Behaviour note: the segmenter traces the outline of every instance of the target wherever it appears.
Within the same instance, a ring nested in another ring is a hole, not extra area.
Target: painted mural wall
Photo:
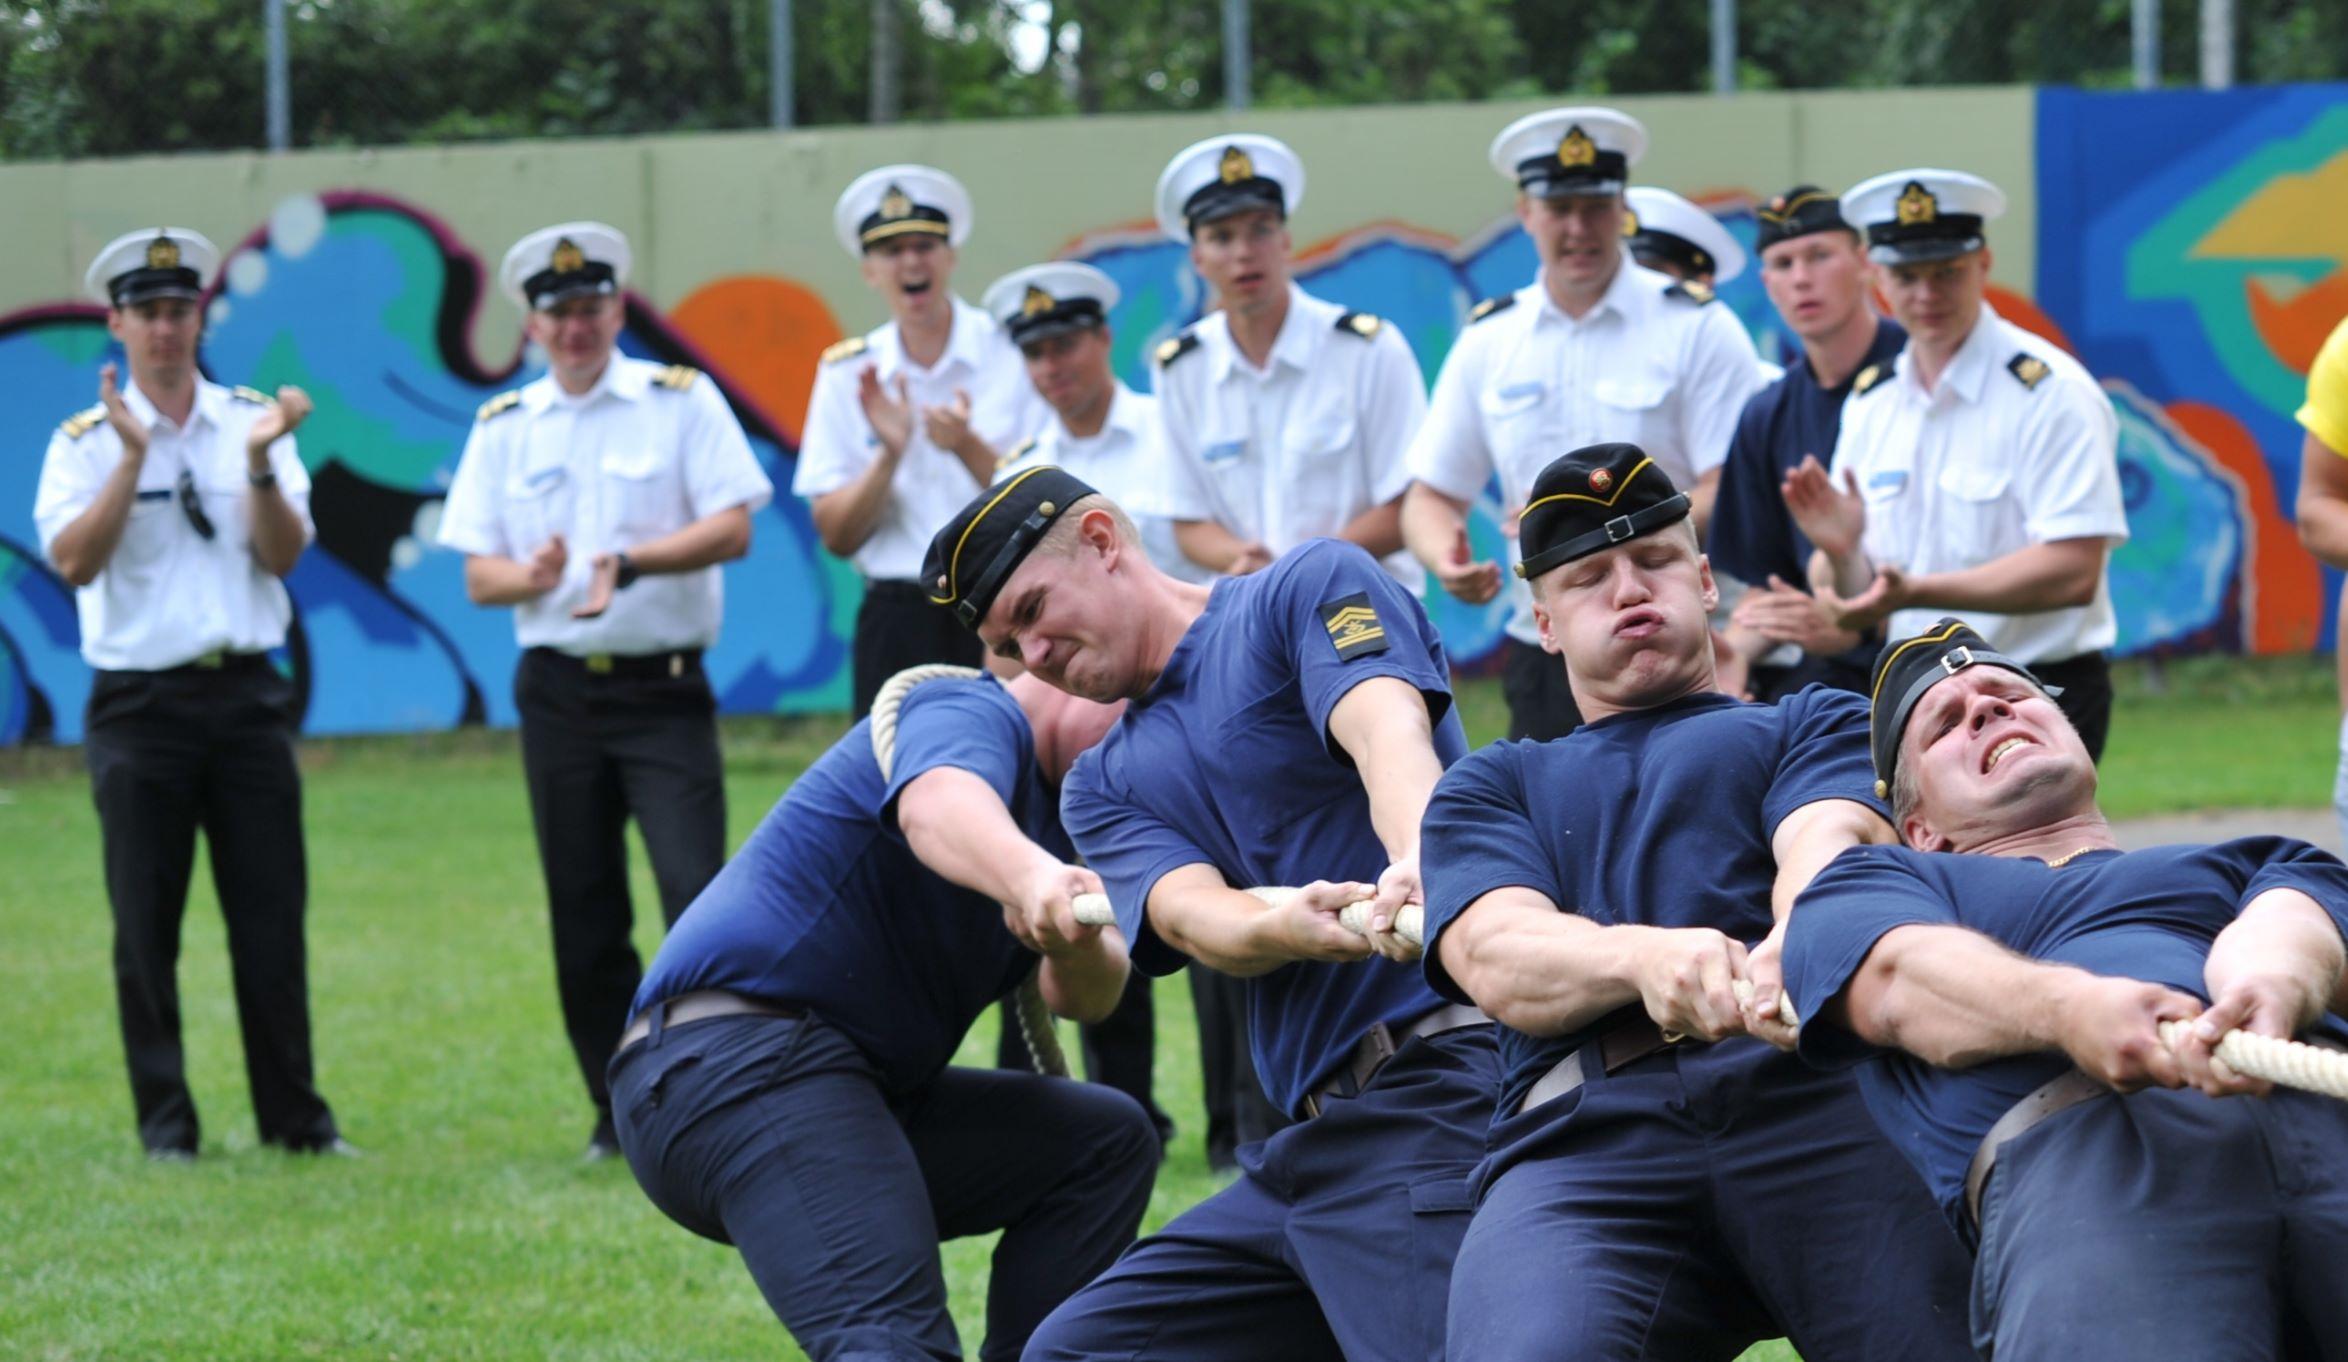
[[[1928,96],[1897,98],[1898,118],[1835,123],[1836,97],[1757,104],[1771,153],[1745,159],[1782,173],[1746,184],[1699,156],[1672,183],[1750,243],[1755,200],[1800,177],[1836,184],[1905,159],[1987,168],[2021,201],[1998,242],[2000,311],[2068,345],[2103,379],[2122,421],[2122,470],[2134,538],[2112,562],[2124,651],[2302,650],[2331,644],[2326,581],[2291,535],[2298,437],[2288,418],[2315,347],[2348,305],[2348,87],[2302,87],[2211,96],[1995,92],[1997,108],[2034,110],[2035,150],[1967,143],[2013,125],[1957,107],[1981,93],[1949,95],[1934,125]],[[300,437],[321,538],[289,579],[298,623],[282,662],[303,684],[311,733],[398,731],[513,722],[511,617],[466,601],[458,556],[429,547],[441,499],[479,402],[542,373],[542,361],[506,339],[511,309],[485,292],[485,264],[537,219],[594,214],[591,188],[525,218],[508,201],[486,231],[453,226],[414,156],[379,174],[365,160],[307,167],[307,178],[379,183],[277,192],[215,238],[234,244],[208,308],[204,363],[222,381],[305,386],[319,405]],[[778,488],[788,484],[816,354],[871,312],[844,260],[796,274],[732,267],[774,223],[755,218],[697,274],[686,242],[713,230],[705,217],[663,219],[616,187],[646,269],[629,301],[626,352],[707,369],[726,393]],[[114,351],[99,310],[49,293],[1,311],[0,500],[0,742],[77,741],[91,674],[80,660],[71,592],[38,556],[30,515],[41,455],[56,421],[93,401],[96,367]],[[1489,183],[1471,200],[1427,198],[1429,222],[1299,215],[1300,282],[1318,295],[1388,318],[1410,340],[1431,382],[1473,302],[1520,286],[1534,270],[1530,247]],[[785,496],[759,514],[751,557],[728,568],[728,623],[707,664],[725,710],[762,713],[844,707],[855,575],[820,549],[803,506]],[[1054,237],[969,251],[958,286],[971,297],[995,271],[1047,253],[1088,260],[1118,278],[1126,297],[1114,318],[1116,363],[1126,380],[1146,390],[1153,344],[1198,318],[1207,299],[1182,250],[1130,213]],[[1502,615],[1429,595],[1454,657],[1472,665],[1496,649]],[[57,217],[63,259],[141,217],[48,201],[20,211]],[[1754,275],[1722,290],[1767,355],[1787,351]],[[1430,181],[1457,180],[1463,134],[1513,112],[1449,109]],[[473,206],[494,165],[484,153],[440,170],[451,204]],[[1725,126],[1719,105],[1641,113],[1663,133]],[[719,155],[698,140],[625,144],[647,166]],[[1301,146],[1338,136],[1325,113],[1265,121]],[[1938,129],[1912,156],[1886,159],[1885,124]],[[892,156],[828,147],[822,180]],[[1030,233],[1086,211],[1063,201],[1027,214]],[[794,240],[828,214],[828,196],[792,210]],[[1501,552],[1494,502],[1474,525],[1483,552]],[[0,192],[61,168],[0,171]],[[740,146],[736,160],[773,154],[769,138]],[[1171,147],[1213,128],[1153,132]],[[1340,214],[1363,199],[1361,185],[1338,191]],[[996,190],[972,174],[981,204]]]

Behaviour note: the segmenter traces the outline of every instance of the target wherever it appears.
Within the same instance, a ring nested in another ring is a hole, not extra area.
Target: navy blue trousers
[[[1848,1073],[1821,1074],[1753,1039],[1683,1047],[1652,1055],[1493,1128],[1494,1156],[1478,1176],[1478,1203],[1452,1278],[1448,1337],[1450,1362],[1569,1358],[1582,1362],[1733,1359],[1755,1340],[1787,1335],[1807,1362],[1954,1362],[1973,1358],[1965,1314],[1969,1264],[1959,1242],[1913,1170],[1880,1135]]]
[[[1086,1359],[1215,1360],[1254,1358],[1440,1362],[1446,1283],[1468,1216],[1468,1176],[1482,1153],[1499,1076],[1491,1026],[1476,1026],[1406,1043],[1359,1096],[1333,1101],[1322,1114],[1239,1151],[1244,1176],[1127,1252],[1107,1273],[1068,1300],[1034,1333],[1025,1356],[1038,1362]]]
[[[1001,1230],[989,1282],[984,1359],[1016,1358],[1037,1321],[1130,1245],[1154,1183],[1159,1147],[1149,1120],[1129,1097],[1103,1086],[1001,1071],[950,1069],[908,1096],[886,1094],[871,1063],[840,1033],[818,1020],[736,1016],[660,1029],[615,1057],[610,1076],[617,1132],[635,1178],[658,1208],[686,1229],[736,1248],[779,1319],[814,1362],[872,1362],[961,1358],[938,1252],[940,1240]]]
[[[2003,1147],[1985,1189],[1973,1304],[1976,1344],[1997,1362],[2102,1358],[2348,1359],[2348,1102],[2284,1091],[2270,1099],[2211,1099],[2192,1091],[2153,1090],[2090,1101],[2049,1118]]]

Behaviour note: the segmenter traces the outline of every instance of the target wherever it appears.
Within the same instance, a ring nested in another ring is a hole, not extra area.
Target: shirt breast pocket
[[[614,531],[631,543],[660,536],[685,524],[676,471],[656,448],[608,452],[601,461],[608,503],[607,516]]]
[[[174,494],[141,492],[131,506],[117,548],[107,565],[110,570],[135,570],[155,564],[166,555],[172,535],[176,532],[195,533],[185,524]]]
[[[1942,470],[1935,481],[1939,504],[1928,533],[1951,562],[1982,562],[2021,547],[2025,539],[2020,508],[2012,496],[2012,469],[1959,464]]]
[[[1651,451],[1658,445],[1668,443],[1670,410],[1668,402],[1674,388],[1669,378],[1659,374],[1644,374],[1629,376],[1608,376],[1599,379],[1592,387],[1599,439],[1635,443]]]
[[[503,514],[512,555],[524,561],[553,535],[570,532],[575,490],[566,468],[559,465],[548,465],[516,469],[506,486]]]

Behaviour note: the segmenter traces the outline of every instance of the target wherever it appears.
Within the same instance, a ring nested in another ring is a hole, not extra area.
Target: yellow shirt
[[[2334,452],[2348,458],[2348,317],[2344,319],[2332,332],[2320,350],[2309,372],[2307,400],[2295,415],[2298,422],[2321,442]]]

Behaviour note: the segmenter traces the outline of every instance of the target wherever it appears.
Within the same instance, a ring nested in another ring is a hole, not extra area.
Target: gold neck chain
[[[2094,845],[2083,845],[2064,855],[2046,862],[2048,869],[2058,869],[2065,866],[2078,857],[2091,851],[2105,849]]]

